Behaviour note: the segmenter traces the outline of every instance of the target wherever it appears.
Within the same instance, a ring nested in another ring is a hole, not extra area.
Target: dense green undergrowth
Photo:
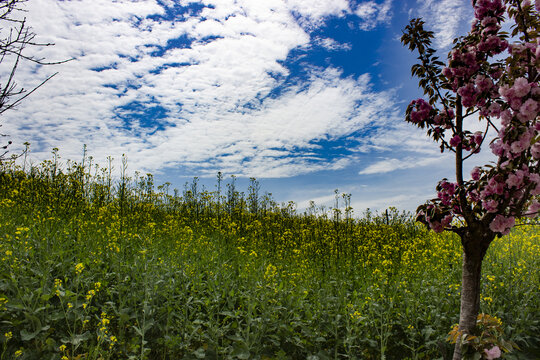
[[[168,184],[155,188],[151,176],[122,177],[114,182],[109,170],[70,162],[63,171],[55,160],[25,170],[5,163],[0,173],[0,359],[187,359],[204,358],[227,359],[444,359],[453,349],[444,339],[458,318],[460,282],[460,244],[455,236],[430,232],[414,223],[407,215],[391,211],[381,216],[367,213],[363,219],[353,219],[346,195],[341,198],[345,207],[324,212],[314,207],[298,215],[291,204],[277,204],[268,195],[260,196],[258,183],[253,179],[246,195],[237,190],[233,179],[225,186],[220,175],[214,192],[200,189],[196,179],[181,192],[168,193]],[[508,358],[531,359],[539,357],[540,309],[540,231],[534,226],[522,226],[492,244],[483,267],[482,311],[502,319],[506,338],[514,341],[523,349]]]

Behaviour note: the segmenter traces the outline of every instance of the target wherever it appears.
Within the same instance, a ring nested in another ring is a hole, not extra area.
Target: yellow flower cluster
[[[61,290],[62,284],[62,280],[60,279],[55,279],[54,282],[54,286],[56,295],[59,297],[61,297],[62,293]]]
[[[75,271],[77,275],[80,275],[85,268],[84,264],[80,263],[79,263],[75,265]]]

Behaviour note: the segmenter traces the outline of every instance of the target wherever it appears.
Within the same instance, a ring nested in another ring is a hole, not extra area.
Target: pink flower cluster
[[[490,224],[489,226],[490,230],[496,233],[500,233],[503,235],[507,235],[515,224],[515,218],[511,216],[510,217],[506,217],[502,215],[498,214],[495,218]]]
[[[501,0],[478,0],[473,2],[475,14],[475,18],[481,20],[487,17],[500,17],[504,14],[505,8],[503,5]]]
[[[476,167],[472,170],[471,175],[473,182],[469,190],[469,198],[472,202],[476,202],[480,203],[483,210],[488,213],[502,213],[506,212],[513,215],[508,218],[511,218],[516,215],[520,215],[521,210],[516,208],[522,203],[523,197],[540,195],[540,175],[536,173],[531,173],[529,167],[523,165],[521,169],[508,172],[497,173],[496,175],[486,172],[483,173],[481,169]],[[502,222],[501,218],[496,217],[493,221],[493,226],[489,226],[491,230],[497,229],[501,229],[502,224],[511,224],[510,220],[506,223]],[[537,212],[535,203],[533,202],[525,213],[527,215],[533,214]],[[497,232],[506,233],[502,231],[495,231]]]
[[[532,143],[532,141],[538,134],[540,124],[536,121],[540,111],[539,99],[540,101],[540,89],[536,83],[530,83],[523,77],[518,77],[512,86],[505,84],[499,88],[500,95],[505,100],[508,107],[500,112],[501,123],[501,127],[499,131],[499,139],[491,144],[492,151],[495,155],[509,159],[514,159],[523,155],[523,153],[530,150],[532,156],[536,159],[540,158],[538,151],[538,145]]]
[[[454,91],[458,89],[459,84],[463,78],[471,78],[479,69],[479,65],[477,59],[477,53],[473,47],[464,47],[466,48],[452,50],[450,57],[450,61],[449,66],[443,69],[443,74],[452,84]],[[462,90],[466,92],[468,90]]]
[[[438,212],[436,206],[430,205],[427,209],[427,213],[420,212],[417,217],[421,221],[425,222],[431,229],[437,233],[443,232],[451,223],[453,219],[453,215],[450,213],[442,214]]]
[[[419,124],[423,123],[431,117],[433,109],[429,103],[422,99],[418,99],[412,101],[410,105],[411,110],[410,115],[410,120],[412,123]]]
[[[508,118],[513,114],[515,114],[519,120],[523,123],[534,119],[539,109],[538,101],[534,99],[540,95],[540,90],[537,83],[529,83],[527,79],[521,77],[516,79],[512,87],[506,84],[499,88],[499,94],[510,106],[511,110],[509,109],[506,116]],[[530,93],[531,97],[527,97]]]
[[[533,218],[537,216],[540,212],[540,202],[536,201],[538,200],[533,200],[529,206],[526,212],[526,216]]]
[[[494,346],[490,349],[484,349],[485,359],[490,360],[496,359],[500,358],[502,354],[500,349],[498,346]]]
[[[464,134],[464,138],[458,134],[456,134],[450,139],[449,144],[452,148],[456,148],[460,143],[463,150],[470,151],[474,151],[475,153],[480,151],[480,147],[483,141],[484,137],[484,132],[478,131],[472,134]]]
[[[456,192],[457,184],[455,183],[450,183],[445,180],[442,180],[437,187],[438,192],[437,193],[438,198],[440,199],[442,204],[447,206],[450,205],[454,198],[454,196]]]
[[[452,109],[448,109],[446,110],[441,111],[438,113],[433,118],[433,124],[443,127],[445,129],[450,129],[452,125],[452,121],[455,117],[455,113]]]

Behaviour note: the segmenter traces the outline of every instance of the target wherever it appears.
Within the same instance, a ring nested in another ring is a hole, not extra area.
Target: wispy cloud
[[[392,0],[386,0],[381,3],[374,1],[368,1],[360,3],[356,9],[354,13],[363,20],[360,26],[361,29],[366,31],[371,30],[380,24],[384,24],[389,22],[392,17],[391,11],[392,5]]]
[[[439,156],[440,157],[415,158],[411,157],[407,157],[399,159],[395,158],[384,159],[376,162],[370,165],[358,173],[361,175],[379,174],[391,172],[396,170],[400,170],[421,167],[431,165],[442,160],[444,158]]]
[[[424,18],[428,24],[435,32],[435,45],[439,48],[447,48],[452,45],[454,38],[458,36],[464,25],[469,23],[472,18],[472,14],[471,10],[470,1],[464,0],[417,0],[420,5],[420,16]]]
[[[316,37],[313,41],[314,44],[323,48],[329,51],[347,51],[352,49],[352,45],[349,43],[341,43],[331,38]]]

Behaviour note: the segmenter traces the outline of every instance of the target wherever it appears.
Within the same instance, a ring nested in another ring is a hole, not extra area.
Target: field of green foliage
[[[347,195],[339,198],[344,206],[324,212],[314,207],[298,215],[291,204],[277,204],[267,195],[261,197],[258,182],[253,179],[245,194],[237,190],[233,179],[224,180],[220,175],[213,191],[202,190],[195,179],[181,191],[169,191],[167,184],[156,188],[150,175],[111,179],[110,171],[90,164],[67,163],[62,167],[54,160],[24,169],[5,162],[0,172],[0,359],[416,359],[444,359],[454,346],[446,342],[447,333],[458,320],[461,266],[459,239],[449,234],[435,234],[414,223],[408,215],[392,210],[381,215],[365,213],[363,219],[353,218]],[[483,270],[482,311],[502,319],[506,338],[516,342],[522,349],[507,358],[537,360],[540,356],[540,228],[520,225],[509,236],[497,239],[488,252]]]

